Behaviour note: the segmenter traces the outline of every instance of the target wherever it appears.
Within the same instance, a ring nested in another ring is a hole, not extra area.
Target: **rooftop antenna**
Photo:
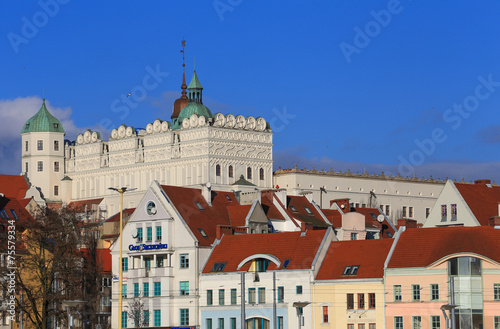
[[[183,65],[182,63],[183,71],[183,78],[181,88],[182,89],[181,96],[183,98],[187,98],[186,94],[188,93],[186,92],[187,86],[185,76],[185,47],[186,41],[183,36],[183,40],[181,42],[182,46],[182,50],[179,51],[182,52],[183,56]]]

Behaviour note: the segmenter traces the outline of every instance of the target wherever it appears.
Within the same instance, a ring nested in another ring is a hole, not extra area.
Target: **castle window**
[[[28,145],[29,145],[28,141],[25,141],[25,150],[27,153],[28,149]]]
[[[56,185],[54,187],[54,195],[57,196],[59,195],[59,187],[60,186]]]
[[[231,164],[228,169],[228,176],[231,178],[235,177],[234,176],[233,170],[233,166]]]
[[[54,162],[54,172],[59,172],[59,162],[55,161],[57,162]]]
[[[220,165],[216,165],[216,176],[219,177],[221,176],[221,169]]]
[[[37,143],[37,150],[39,150],[39,151],[43,150],[43,140],[38,140]]]
[[[54,141],[54,151],[59,151],[59,141],[55,140],[57,141]]]
[[[43,161],[38,161],[37,164],[37,171],[39,172],[43,172]]]
[[[259,173],[260,171],[260,180],[264,180],[264,169],[262,168],[261,167]]]
[[[251,167],[248,167],[247,170],[247,179],[252,179],[252,171]]]
[[[27,174],[28,170],[28,162],[26,162],[25,165],[25,171]]]

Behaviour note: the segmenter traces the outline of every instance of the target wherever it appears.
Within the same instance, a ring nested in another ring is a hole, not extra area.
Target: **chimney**
[[[299,194],[306,197],[310,204],[312,202],[313,192],[311,191],[302,191],[304,192],[300,192]]]
[[[478,179],[480,180],[476,180],[475,179],[474,184],[481,184],[485,185],[487,184],[491,184],[491,180],[487,179]]]
[[[350,199],[348,198],[345,199],[339,199],[331,200],[330,203],[330,209],[334,202],[335,203],[341,208],[344,213],[350,212]]]
[[[280,188],[275,190],[275,195],[281,202],[284,206],[285,210],[287,207],[287,193],[286,189]]]
[[[413,219],[398,219],[397,222],[397,226],[399,227],[403,226],[407,228],[418,228],[417,221]]]
[[[500,229],[500,216],[495,216],[490,218],[488,224],[496,229]]]
[[[301,232],[305,232],[309,230],[313,230],[313,224],[304,222],[301,222]]]
[[[216,239],[220,240],[221,239],[223,235],[233,235],[233,231],[231,226],[223,225],[217,225],[216,228]]]
[[[203,197],[210,207],[211,206],[212,206],[211,188],[211,184],[209,183],[202,185],[201,193]]]

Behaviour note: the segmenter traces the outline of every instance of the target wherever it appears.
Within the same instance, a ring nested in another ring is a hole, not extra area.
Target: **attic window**
[[[312,212],[308,207],[304,206],[305,211],[306,209],[307,214],[312,215],[314,214]]]
[[[9,218],[5,210],[6,209],[1,209],[0,212],[0,217],[3,219],[7,219]]]
[[[293,212],[297,212],[296,208],[294,206],[290,206],[290,208]]]
[[[197,201],[194,201],[195,205],[197,206],[200,211],[204,211],[204,209],[202,205]]]
[[[291,260],[290,259],[286,259],[283,264],[281,268],[282,269],[287,269]]]
[[[227,263],[228,262],[217,262],[219,263],[214,263],[213,268],[212,266],[211,272],[222,272],[224,269]]]
[[[208,236],[202,228],[198,228],[199,231],[202,236],[202,237],[207,238]]]
[[[54,128],[58,128],[59,124],[58,123],[54,123]]]
[[[226,195],[226,199],[227,198],[229,202],[232,202],[232,200],[229,195]]]
[[[17,221],[18,217],[14,209],[10,209],[10,211],[13,216]]]
[[[357,275],[357,274],[359,267],[358,265],[354,266],[350,265],[352,266],[346,266],[342,274],[343,275]]]
[[[26,128],[29,128],[30,124],[31,123],[26,123]]]

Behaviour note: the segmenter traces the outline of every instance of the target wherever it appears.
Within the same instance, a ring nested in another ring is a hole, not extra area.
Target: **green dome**
[[[65,132],[60,121],[51,114],[47,109],[45,105],[45,99],[43,99],[42,105],[39,111],[25,123],[21,133],[40,132],[58,132],[65,133]]]
[[[182,121],[186,118],[190,118],[192,114],[196,114],[199,116],[205,116],[205,118],[212,118],[213,116],[211,112],[207,107],[202,104],[194,102],[189,102],[181,111],[178,117],[174,122],[173,127],[173,129],[180,129],[182,126]]]

